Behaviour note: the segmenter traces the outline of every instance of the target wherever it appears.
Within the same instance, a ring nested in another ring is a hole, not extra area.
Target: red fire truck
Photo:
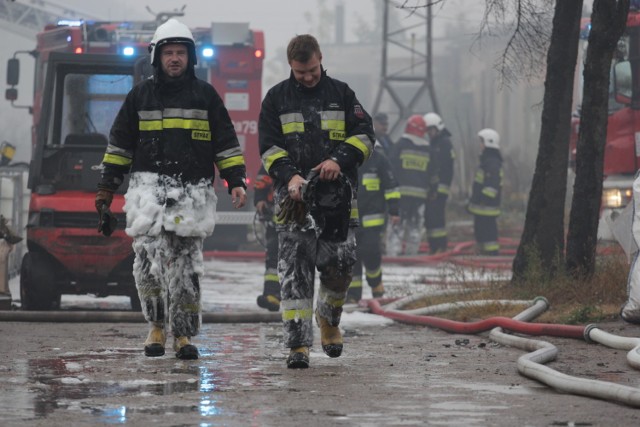
[[[37,48],[29,53],[35,58],[32,140],[32,156],[29,172],[28,186],[31,192],[27,230],[27,251],[22,261],[20,280],[21,303],[24,310],[45,310],[59,307],[62,294],[130,295],[133,310],[141,308],[132,275],[133,256],[130,239],[124,232],[125,218],[122,210],[127,184],[115,196],[112,209],[119,219],[119,228],[108,238],[98,234],[94,200],[101,164],[111,125],[126,95],[135,83],[151,74],[147,46],[159,22],[114,22],[64,21],[47,27],[37,35]],[[257,123],[261,99],[261,82],[264,53],[264,34],[260,31],[251,30],[248,24],[212,23],[209,27],[193,29],[199,57],[196,74],[214,85],[227,106],[245,154],[250,189],[259,167]],[[214,244],[227,240],[236,243],[245,239],[253,214],[249,207],[245,212],[231,211],[230,197],[220,197],[218,221],[214,235],[209,240]],[[16,99],[19,76],[19,59],[9,59],[6,98],[13,103]],[[215,185],[222,186],[220,178]]]
[[[612,218],[626,206],[632,197],[632,184],[636,173],[640,167],[640,1],[633,1],[628,15],[626,32],[620,40],[613,58],[609,102],[609,113],[607,133],[604,155],[604,176],[601,209],[601,218],[598,230],[599,239],[613,240],[614,236],[610,227]],[[574,166],[580,120],[579,113],[572,119],[570,145],[571,149],[570,164]],[[586,42],[590,28],[590,20],[583,19],[580,38]],[[578,81],[578,87],[580,91],[582,86]],[[577,78],[581,78],[581,68]],[[582,53],[587,51],[583,48]]]

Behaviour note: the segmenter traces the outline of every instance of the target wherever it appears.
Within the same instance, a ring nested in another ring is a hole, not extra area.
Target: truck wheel
[[[24,255],[21,266],[20,283],[21,306],[23,310],[48,310],[59,308],[61,295],[55,287],[55,271],[52,263],[43,254],[28,252]]]
[[[133,292],[130,296],[130,302],[132,311],[140,312],[142,311],[141,302],[139,298],[139,296],[137,292]]]

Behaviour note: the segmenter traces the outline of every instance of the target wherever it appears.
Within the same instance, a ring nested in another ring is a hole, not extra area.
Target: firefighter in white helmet
[[[389,157],[393,168],[393,172],[399,184],[400,196],[400,224],[392,225],[388,233],[387,246],[387,254],[392,256],[403,255],[414,255],[418,253],[422,237],[422,226],[424,222],[424,210],[428,192],[430,161],[429,142],[424,138],[427,130],[425,121],[421,115],[412,115],[407,119],[404,132],[400,139],[392,146]]]
[[[245,164],[242,152],[229,114],[216,90],[208,83],[196,78],[193,68],[197,60],[193,36],[187,26],[174,19],[170,19],[157,29],[149,47],[154,76],[139,83],[129,92],[112,126],[109,142],[103,160],[103,172],[95,202],[98,213],[104,213],[111,204],[114,194],[122,184],[126,173],[131,173],[124,206],[127,220],[126,233],[133,237],[134,263],[133,272],[145,319],[150,323],[150,331],[144,345],[145,356],[164,356],[168,325],[174,338],[173,347],[179,359],[198,359],[198,349],[189,340],[199,332],[201,314],[200,297],[200,281],[204,273],[202,247],[204,238],[213,232],[217,198],[213,188],[215,165],[222,179],[226,180],[235,207],[240,208],[246,203]]]
[[[497,255],[500,248],[498,238],[497,218],[501,213],[500,209],[503,173],[502,166],[502,157],[500,151],[500,135],[493,129],[485,128],[477,133],[482,147],[478,169],[474,179],[471,196],[467,209],[474,215],[474,234],[477,245],[478,253],[486,255]]]
[[[429,191],[426,205],[425,222],[430,254],[447,251],[448,237],[445,212],[453,177],[455,153],[450,138],[451,134],[446,128],[442,119],[438,114],[431,112],[424,115],[430,147],[430,174]]]

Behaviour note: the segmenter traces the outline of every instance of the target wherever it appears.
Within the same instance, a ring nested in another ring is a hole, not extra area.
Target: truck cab
[[[28,183],[31,194],[27,227],[27,251],[22,262],[20,280],[21,301],[23,309],[47,310],[59,307],[62,294],[126,295],[130,297],[132,308],[141,309],[132,273],[133,254],[131,238],[124,233],[123,194],[127,187],[126,183],[113,199],[112,210],[119,219],[117,230],[108,238],[97,232],[98,216],[94,206],[95,191],[101,176],[101,163],[108,141],[109,130],[127,94],[137,80],[143,78],[143,63],[149,62],[147,57],[95,54],[78,54],[62,52],[50,52],[44,71],[40,110],[35,112],[34,143]]]

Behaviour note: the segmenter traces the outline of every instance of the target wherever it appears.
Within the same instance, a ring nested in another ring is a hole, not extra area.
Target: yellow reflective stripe
[[[321,129],[324,130],[334,130],[343,131],[346,129],[346,125],[344,121],[345,120],[321,120]]]
[[[210,131],[209,122],[205,120],[176,118],[167,118],[162,120],[142,121],[139,122],[139,131],[152,131],[166,129],[180,129],[201,130]]]
[[[483,216],[499,216],[501,212],[499,207],[492,207],[479,205],[475,204],[470,204],[468,207],[469,212],[476,215]]]
[[[439,228],[435,229],[432,229],[427,231],[427,236],[430,237],[436,238],[445,237],[447,236],[447,230],[444,228]]]
[[[359,217],[359,211],[357,207],[356,208],[352,208],[350,214],[350,219],[358,219]]]
[[[500,249],[500,246],[498,242],[484,242],[486,243],[482,243],[482,246],[483,250],[488,251],[496,251]]]
[[[361,279],[360,280],[356,279],[353,279],[350,284],[349,288],[362,288],[363,283]]]
[[[276,274],[265,274],[264,277],[264,281],[269,281],[278,282],[279,280],[278,275]]]
[[[408,196],[411,197],[422,198],[426,198],[427,196],[427,190],[422,188],[409,186],[400,186],[399,189],[402,197]]]
[[[304,133],[305,129],[304,128],[304,123],[302,122],[294,122],[290,123],[282,124],[282,130],[283,134],[298,133]]]
[[[262,158],[263,165],[268,173],[273,163],[274,162],[279,159],[288,156],[288,152],[285,150],[277,146],[273,146],[263,153]]]
[[[400,191],[398,189],[394,189],[394,190],[386,192],[385,193],[385,200],[400,199],[401,197]]]
[[[381,180],[377,177],[371,178],[364,176],[363,175],[362,183],[366,190],[369,191],[379,191],[380,189],[380,184]]]
[[[216,162],[216,166],[217,165],[219,170],[223,170],[234,166],[245,165],[244,158],[241,154],[240,156],[235,156],[222,160]]]
[[[364,135],[358,135],[352,136],[346,139],[345,142],[346,143],[353,146],[357,149],[363,153],[365,160],[369,158],[371,154],[372,148],[372,144],[368,137]]]
[[[382,214],[372,214],[370,215],[364,215],[362,219],[362,223],[363,227],[371,227],[380,226],[384,225],[385,221],[384,215]]]
[[[372,272],[367,271],[365,274],[367,278],[371,278],[371,279],[380,277],[382,275],[382,271],[380,267],[378,269]]]
[[[284,321],[301,320],[308,320],[312,319],[313,309],[291,309],[289,310],[283,310],[282,314],[282,318]]]
[[[486,187],[482,189],[482,194],[486,195],[487,197],[494,198],[497,196],[498,190],[494,188],[490,187]]]
[[[132,159],[122,156],[119,155],[106,153],[103,158],[103,163],[107,163],[117,165],[124,166],[128,166],[132,164]]]

